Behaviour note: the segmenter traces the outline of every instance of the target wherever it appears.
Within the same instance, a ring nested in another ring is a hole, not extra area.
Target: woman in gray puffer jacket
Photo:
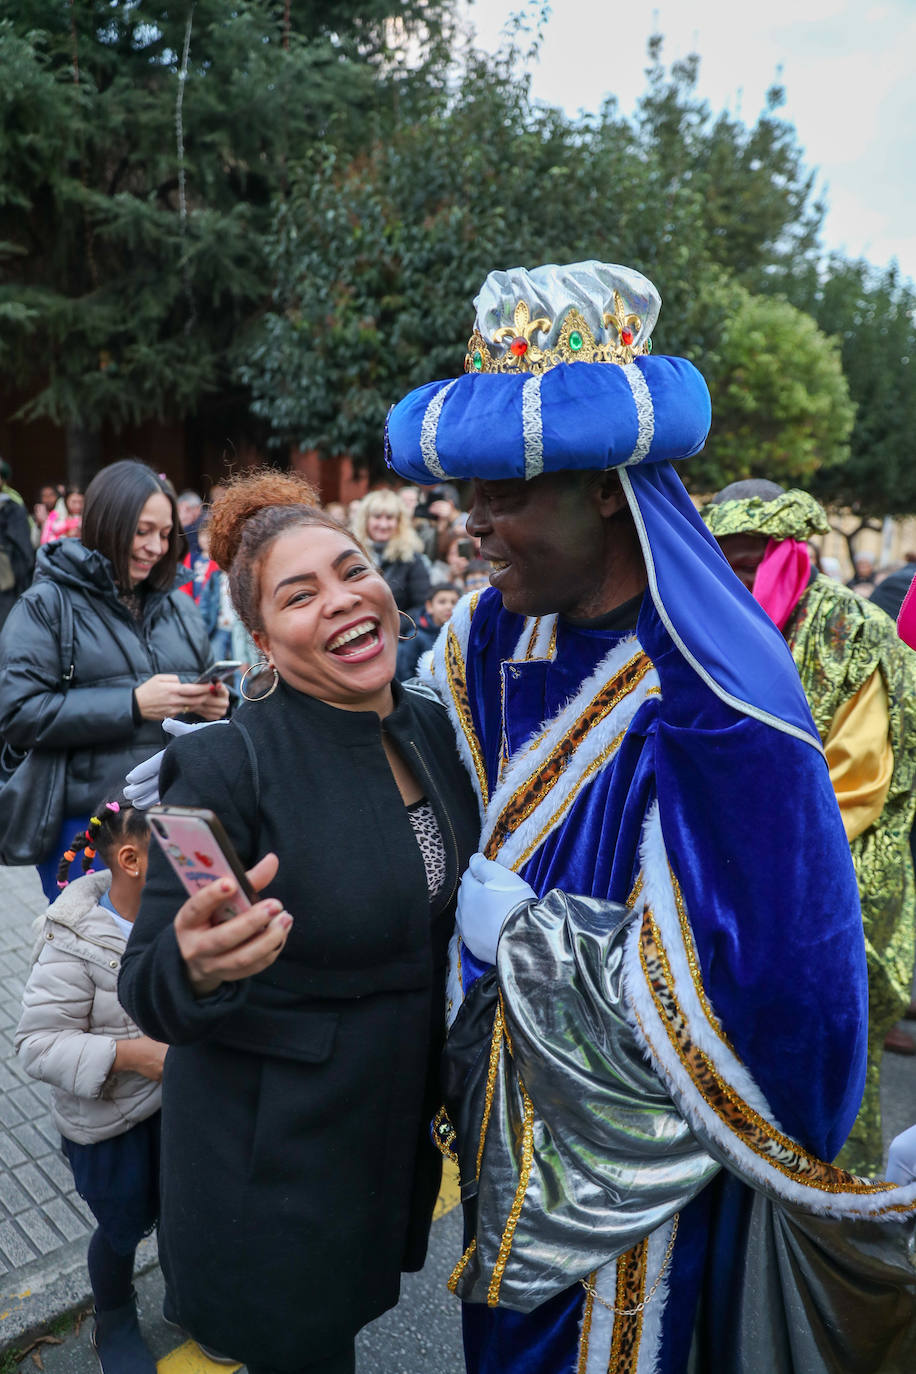
[[[96,799],[116,786],[132,766],[164,746],[161,722],[167,717],[192,715],[209,721],[223,717],[229,707],[227,690],[195,682],[211,663],[212,654],[201,617],[191,598],[173,588],[182,538],[172,486],[144,464],[127,459],[101,470],[87,488],[81,536],[49,543],[39,551],[35,581],[14,606],[0,635],[0,735],[7,751],[52,751],[66,754],[66,782],[54,821],[36,853],[42,885],[50,901],[57,895],[57,865],[71,835],[85,826]],[[73,640],[72,677],[62,659],[63,598],[72,612]]]

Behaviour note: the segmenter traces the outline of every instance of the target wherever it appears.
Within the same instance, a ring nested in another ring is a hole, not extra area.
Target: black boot
[[[144,1341],[139,1328],[136,1295],[135,1291],[127,1303],[116,1309],[104,1311],[95,1310],[95,1324],[91,1339],[103,1374],[156,1374],[156,1363]]]

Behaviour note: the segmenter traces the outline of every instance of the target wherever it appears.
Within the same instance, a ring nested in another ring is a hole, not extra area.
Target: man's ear
[[[607,470],[596,475],[596,481],[593,490],[596,503],[603,518],[611,518],[628,505],[618,474],[612,470]]]

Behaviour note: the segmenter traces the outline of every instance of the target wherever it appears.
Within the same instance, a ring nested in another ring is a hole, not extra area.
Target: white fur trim
[[[458,753],[470,777],[482,816],[483,814],[483,798],[471,748],[465,733],[463,724],[448,684],[446,668],[446,650],[450,631],[456,636],[463,657],[466,661],[473,612],[481,594],[474,591],[459,600],[450,619],[443,626],[431,651],[421,657],[417,672],[419,678],[433,686],[444,702],[454,731]]]
[[[774,1116],[766,1099],[745,1067],[723,1041],[721,1024],[717,1018],[712,1026],[700,1000],[690,971],[688,953],[677,910],[660,820],[659,807],[657,801],[650,810],[644,824],[640,853],[641,870],[644,882],[643,904],[650,907],[661,933],[681,1005],[686,1017],[693,1042],[710,1057],[717,1069],[747,1104],[777,1130],[787,1134]]]
[[[627,1000],[639,1023],[634,1028],[643,1041],[655,1069],[666,1084],[676,1105],[702,1142],[739,1177],[779,1201],[800,1206],[813,1214],[841,1217],[868,1217],[912,1221],[916,1207],[916,1185],[871,1193],[828,1193],[787,1176],[732,1133],[700,1093],[673,1047],[655,1005],[640,962],[640,922],[636,920],[627,937],[624,965],[624,984]],[[700,1005],[688,970],[685,975],[681,962],[683,945],[656,806],[647,818],[642,849],[644,886],[637,906],[641,910],[649,904],[664,941],[691,1039],[706,1053],[716,1070],[757,1113],[777,1129],[781,1129],[752,1075],[716,1035]],[[887,1212],[894,1205],[913,1210]]]
[[[597,1299],[592,1302],[592,1310],[587,1359],[584,1374],[608,1374],[608,1363],[613,1337],[614,1315]],[[598,1270],[593,1284],[603,1300],[613,1305],[616,1299],[617,1263],[616,1258]]]
[[[642,1331],[637,1364],[637,1374],[656,1374],[660,1367],[662,1348],[662,1322],[670,1291],[669,1279],[677,1248],[677,1240],[672,1254],[660,1279],[655,1293],[643,1311]],[[649,1234],[646,1270],[646,1299],[652,1286],[661,1272],[675,1221],[671,1218]]]
[[[658,690],[658,676],[654,669],[650,669],[639,684],[623,698],[578,747],[560,779],[535,809],[504,842],[497,857],[504,866],[513,868],[542,831],[548,834],[562,821],[570,798],[590,767],[607,746],[627,728],[652,687]],[[592,699],[641,649],[634,635],[614,647],[563,709],[534,735],[532,744],[521,748],[513,755],[487,809],[481,837],[481,850],[485,849],[501,813],[517,789],[527,782],[570,728],[577,722]]]
[[[669,1279],[673,1255],[666,1266],[654,1295],[643,1310],[641,1332],[637,1363],[637,1374],[658,1374],[662,1344],[662,1321],[669,1294]],[[607,1374],[614,1332],[615,1315],[598,1300],[593,1300],[585,1374]],[[674,1223],[672,1218],[655,1229],[648,1237],[645,1286],[643,1300],[647,1299],[650,1289],[662,1270]],[[615,1305],[618,1261],[614,1259],[598,1270],[593,1285],[605,1303]],[[581,1323],[579,1349],[581,1360]]]
[[[518,663],[551,657],[550,649],[558,616],[554,614],[548,616],[526,619],[511,659],[502,661]]]

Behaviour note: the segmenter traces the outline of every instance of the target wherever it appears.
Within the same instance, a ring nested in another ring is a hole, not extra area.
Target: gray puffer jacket
[[[125,772],[169,742],[158,721],[134,721],[133,689],[157,673],[175,673],[184,681],[194,681],[213,660],[200,612],[185,593],[150,591],[145,597],[142,621],[138,625],[120,601],[109,560],[72,537],[47,544],[39,551],[35,581],[14,606],[0,635],[0,736],[15,750],[67,750],[65,816],[80,816],[93,810],[108,792],[119,787]],[[74,676],[67,692],[61,682],[61,603],[50,583],[54,581],[73,608]]]
[[[105,870],[85,875],[68,886],[45,914],[38,955],[24,990],[22,1015],[16,1032],[15,1049],[28,1075],[52,1085],[53,1120],[63,1136],[82,1145],[116,1136],[160,1109],[161,1085],[133,1072],[112,1072],[117,1041],[142,1035],[117,1000],[117,980],[126,940],[99,899],[108,890],[112,874]]]

